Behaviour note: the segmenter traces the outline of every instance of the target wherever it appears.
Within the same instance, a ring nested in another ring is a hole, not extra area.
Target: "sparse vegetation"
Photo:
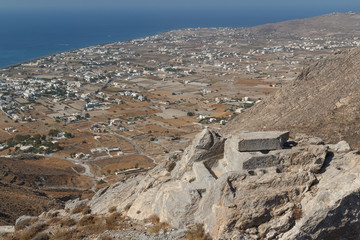
[[[186,233],[186,239],[189,240],[210,240],[212,239],[209,234],[206,234],[205,232],[202,224],[198,224],[193,227],[193,228],[188,230]]]
[[[92,213],[91,212],[91,208],[88,206],[87,206],[82,210],[82,214],[85,215]]]
[[[170,226],[166,223],[162,222],[161,223],[159,217],[156,215],[152,215],[146,220],[149,221],[154,225],[150,227],[149,232],[151,233],[155,233],[155,234],[160,232],[160,230],[163,230],[165,233],[169,227]]]
[[[115,206],[113,206],[109,208],[108,211],[110,213],[112,213],[116,211],[117,209],[117,207]]]
[[[87,215],[85,216],[84,216],[79,220],[78,225],[81,226],[85,226],[92,225],[98,222],[99,220],[99,218],[95,215]]]
[[[105,218],[106,227],[109,231],[110,230],[116,229],[116,227],[121,225],[124,219],[124,218],[120,213],[116,212],[114,212],[109,216]]]
[[[10,147],[15,147],[15,154],[26,153],[49,153],[58,151],[63,149],[63,147],[57,142],[53,142],[46,138],[46,136],[42,136],[39,134],[35,134],[34,136],[28,135],[21,135],[19,134],[12,138],[7,139],[7,145]],[[20,145],[24,147],[24,148],[19,147],[18,145]]]
[[[176,164],[176,162],[174,161],[169,161],[168,163],[167,161],[165,168],[166,166],[167,171],[170,172],[175,168]]]
[[[126,211],[127,211],[131,208],[132,204],[130,203],[126,205],[124,209]]]
[[[70,227],[76,225],[76,221],[72,218],[65,218],[60,221],[60,226],[63,227]]]
[[[15,240],[22,240],[37,239],[35,238],[38,234],[39,237],[43,236],[44,238],[44,235],[39,235],[40,233],[48,228],[48,225],[43,223],[39,223],[39,224],[32,225],[32,226],[16,233],[14,237]],[[37,238],[38,240],[43,239],[41,238]]]
[[[23,229],[35,223],[38,220],[35,218],[29,218],[24,220],[23,220],[15,226],[15,230],[18,231]]]
[[[89,208],[89,206],[85,205],[80,205],[78,206],[71,211],[71,214],[75,214],[78,213],[83,212],[85,208]]]
[[[103,235],[102,237],[101,235],[101,240],[113,240],[115,239],[107,235]]]
[[[45,232],[42,232],[38,234],[32,239],[35,240],[49,240],[50,238],[49,234]]]
[[[302,210],[301,205],[298,205],[294,207],[292,213],[292,217],[294,220],[298,220],[298,219],[302,218]]]

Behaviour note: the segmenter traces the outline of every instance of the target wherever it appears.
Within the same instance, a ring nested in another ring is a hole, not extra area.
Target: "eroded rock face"
[[[119,211],[123,211],[131,218],[141,220],[157,215],[162,222],[166,222],[176,228],[183,228],[198,223],[203,224],[206,231],[215,239],[311,239],[315,238],[322,239],[349,231],[359,237],[358,227],[360,207],[360,180],[357,176],[360,172],[360,157],[354,153],[330,153],[327,145],[322,145],[321,141],[304,140],[297,146],[261,153],[245,153],[249,154],[273,154],[272,164],[262,164],[262,158],[256,159],[255,167],[238,169],[233,167],[238,159],[229,157],[237,156],[231,146],[236,146],[236,142],[224,147],[229,142],[211,129],[204,129],[193,141],[173,170],[165,167],[165,164],[158,166],[143,176],[136,177],[131,181],[116,184],[99,192],[89,203],[93,213],[105,213],[111,206],[116,206]],[[265,163],[269,160],[264,158]],[[255,160],[251,158],[246,161]]]
[[[181,178],[187,171],[191,171],[192,167],[195,162],[199,162],[210,161],[214,158],[218,157],[219,155],[223,155],[224,149],[224,144],[226,139],[222,137],[217,133],[213,131],[206,127],[202,132],[197,135],[194,140],[192,145],[191,145],[186,149],[182,158],[176,165],[175,169],[171,172],[172,178]]]
[[[330,164],[322,174],[319,182],[316,186],[316,191],[307,192],[301,202],[302,210],[302,217],[296,223],[293,229],[284,234],[281,239],[360,239],[360,180],[359,176],[360,170],[360,157],[354,153],[349,153],[341,156],[333,158]]]

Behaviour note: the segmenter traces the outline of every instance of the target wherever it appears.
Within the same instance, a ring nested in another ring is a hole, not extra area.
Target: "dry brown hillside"
[[[337,35],[342,37],[347,36],[359,36],[360,32],[360,13],[350,12],[346,13],[334,13],[310,18],[300,19],[285,21],[277,23],[271,23],[244,29],[246,32],[257,35],[267,35],[288,36],[309,37],[313,36],[314,37],[337,36]]]
[[[297,133],[301,132],[321,137],[328,142],[336,142],[342,139],[348,141],[353,148],[360,148],[360,47],[336,53],[311,65],[302,72],[298,78],[286,85],[280,90],[275,95],[239,116],[227,125],[221,130],[226,134],[232,134],[237,131],[242,130],[289,130],[293,133]]]
[[[42,212],[51,208],[58,208],[62,206],[64,201],[80,197],[91,187],[92,179],[78,174],[73,169],[83,170],[77,166],[64,160],[53,159],[30,155],[28,156],[25,155],[21,156],[9,158],[0,157],[0,225],[5,225],[14,224],[16,219],[22,215],[38,215]]]

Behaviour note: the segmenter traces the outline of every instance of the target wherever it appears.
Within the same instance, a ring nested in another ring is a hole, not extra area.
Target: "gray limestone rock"
[[[39,218],[35,216],[31,216],[24,215],[20,216],[20,217],[16,219],[15,226],[23,224],[26,222],[33,222],[38,220]]]
[[[360,239],[360,180],[358,176],[360,169],[359,156],[349,152],[348,154],[333,158],[330,165],[321,176],[321,179],[317,185],[317,192],[307,192],[301,202],[302,208],[302,216],[296,221],[296,225],[289,231],[280,238],[285,240],[298,239]]]
[[[207,158],[218,155],[223,153],[225,139],[223,138],[215,132],[209,129],[210,128],[205,128],[201,133],[197,135],[191,148],[189,153],[189,157],[187,163],[185,163],[189,166],[190,166],[195,162],[201,161],[206,159]]]
[[[0,237],[2,234],[13,233],[15,232],[15,226],[0,226]]]
[[[185,150],[181,160],[177,163],[175,167],[171,173],[172,177],[176,178],[180,178],[186,171],[191,170],[192,166],[195,162],[206,161],[212,160],[218,157],[223,155],[224,149],[224,144],[226,139],[221,137],[219,134],[214,131],[209,129],[210,128],[206,128],[196,136],[192,144]]]
[[[321,138],[315,137],[311,137],[310,139],[309,137],[308,143],[314,145],[323,145],[324,143],[324,142]]]
[[[351,151],[351,148],[349,144],[345,141],[341,141],[336,144],[327,145],[329,146],[329,148],[333,149],[337,152],[341,153],[345,153]]]
[[[246,170],[251,170],[259,168],[264,168],[273,167],[279,165],[280,161],[280,159],[274,154],[265,154],[257,153],[259,154],[254,154],[247,160],[243,162],[243,169]]]
[[[107,214],[110,207],[114,206],[129,217],[136,220],[143,220],[157,214],[161,222],[165,222],[173,227],[181,229],[198,223],[203,224],[205,231],[215,239],[255,239],[261,237],[265,239],[322,239],[342,235],[359,234],[360,204],[360,181],[358,177],[360,170],[360,157],[354,153],[336,153],[328,159],[328,146],[307,144],[286,149],[271,151],[267,153],[255,152],[239,152],[236,137],[232,137],[226,140],[210,129],[205,129],[185,151],[182,158],[171,172],[167,171],[165,164],[160,165],[147,173],[124,182],[120,182],[98,192],[89,203],[93,213]]]
[[[80,198],[76,198],[78,199],[67,201],[65,204],[65,209],[71,211],[72,211],[77,208],[82,208],[86,206],[88,204],[89,200],[81,200]]]
[[[263,151],[276,150],[282,149],[285,142],[288,140],[289,136],[289,132],[280,132],[275,131],[271,132],[244,132],[240,133],[237,137],[239,141],[238,144],[238,151],[243,152]]]

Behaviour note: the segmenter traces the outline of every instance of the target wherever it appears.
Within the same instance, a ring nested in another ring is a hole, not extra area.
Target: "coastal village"
[[[269,38],[268,36],[258,37],[242,29],[222,28],[202,28],[177,30],[157,35],[129,41],[96,46],[55,54],[4,68],[0,70],[0,107],[2,116],[0,121],[1,155],[19,154],[35,148],[21,144],[17,148],[7,145],[7,140],[19,135],[46,135],[50,129],[57,129],[58,135],[49,140],[62,147],[52,151],[50,155],[89,165],[94,176],[110,176],[129,169],[147,169],[157,163],[179,157],[196,133],[206,125],[216,129],[220,127],[281,87],[283,83],[295,78],[306,65],[339,49],[352,47],[360,45],[360,40],[346,36],[342,39],[330,37]],[[64,133],[71,133],[71,138],[64,137]]]

